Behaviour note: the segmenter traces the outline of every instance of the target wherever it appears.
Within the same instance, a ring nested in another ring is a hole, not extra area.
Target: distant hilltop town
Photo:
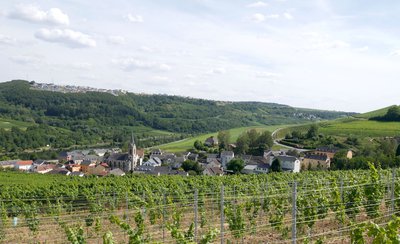
[[[51,83],[36,83],[35,81],[31,81],[30,83],[32,89],[49,91],[67,93],[80,93],[95,92],[99,92],[108,93],[116,96],[128,93],[127,92],[126,90],[116,89],[115,90],[111,89],[107,89],[88,87],[81,86],[65,85],[58,85]]]

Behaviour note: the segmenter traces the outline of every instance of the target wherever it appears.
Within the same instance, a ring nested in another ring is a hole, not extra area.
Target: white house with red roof
[[[16,170],[25,171],[29,171],[33,169],[33,161],[31,160],[24,160],[20,161],[17,161],[15,164],[15,168]]]

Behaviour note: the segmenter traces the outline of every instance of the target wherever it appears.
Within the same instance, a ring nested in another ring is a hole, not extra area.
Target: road
[[[278,142],[278,138],[276,136],[279,131],[283,129],[284,128],[279,128],[274,131],[273,130],[272,137],[274,141],[274,144],[288,149],[292,149],[292,150],[294,149],[298,151],[299,152],[307,152],[311,150],[301,149],[285,145]]]

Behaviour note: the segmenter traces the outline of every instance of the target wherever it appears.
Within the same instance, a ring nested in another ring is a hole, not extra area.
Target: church
[[[138,166],[140,166],[143,160],[143,151],[138,152],[134,139],[133,135],[132,133],[131,143],[130,141],[129,146],[128,153],[114,153],[109,156],[105,161],[109,166],[112,170],[118,168],[124,171],[125,172],[131,172]]]

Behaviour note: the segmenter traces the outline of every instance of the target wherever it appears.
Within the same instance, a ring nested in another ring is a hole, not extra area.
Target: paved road
[[[274,140],[274,144],[288,149],[294,149],[300,152],[306,152],[311,150],[301,149],[285,145],[278,142],[278,138],[276,137],[278,132],[284,128],[279,128],[274,131],[273,130],[272,137]]]

